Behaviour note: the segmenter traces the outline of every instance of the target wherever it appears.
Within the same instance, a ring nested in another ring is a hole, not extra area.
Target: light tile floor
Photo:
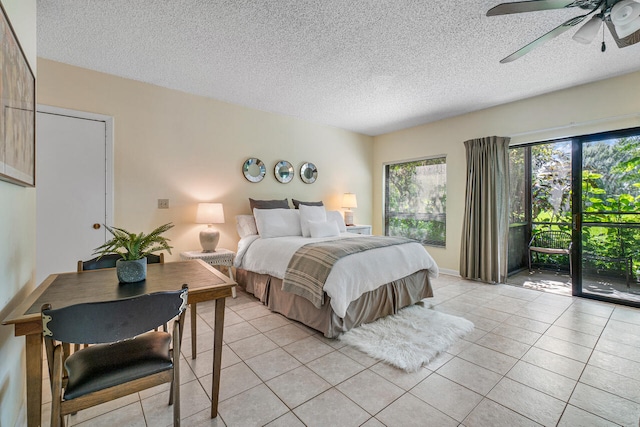
[[[560,272],[549,270],[535,269],[531,272],[524,270],[507,278],[507,283],[530,289],[536,289],[570,296],[572,293],[572,282],[567,272]],[[612,278],[592,276],[584,276],[582,280],[582,288],[584,293],[621,300],[640,302],[640,287],[635,277],[632,277],[628,285],[625,278]]]
[[[212,362],[212,340],[213,304],[198,305],[198,357],[192,361],[189,336],[185,336],[181,364],[181,408],[184,426],[467,426],[638,426],[640,418],[640,310],[626,307],[506,285],[493,286],[443,275],[434,281],[435,298],[430,301],[436,310],[462,316],[474,322],[477,329],[418,372],[406,373],[370,358],[338,341],[327,339],[310,329],[270,312],[251,296],[239,290],[237,299],[227,299],[219,410],[219,416],[212,420],[209,415]],[[172,422],[167,387],[160,387],[69,416],[69,424],[83,426],[168,426]],[[45,394],[43,409],[44,424],[48,425],[51,398]]]

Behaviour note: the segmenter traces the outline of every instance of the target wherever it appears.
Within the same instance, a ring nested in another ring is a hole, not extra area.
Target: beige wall
[[[371,220],[372,170],[372,138],[331,127],[314,124],[293,118],[259,111],[63,64],[39,58],[38,99],[41,104],[113,116],[115,125],[115,225],[137,231],[149,231],[152,227],[171,221],[177,226],[168,234],[175,249],[169,259],[177,259],[179,251],[199,249],[198,232],[204,226],[194,224],[197,201],[212,201],[224,203],[226,223],[217,226],[221,232],[220,246],[235,250],[238,238],[235,228],[235,215],[250,213],[248,198],[293,198],[309,201],[322,200],[330,209],[339,209],[343,192],[356,192],[360,207],[356,211],[356,221],[369,224]],[[248,157],[259,157],[267,165],[267,175],[261,183],[249,183],[242,175],[241,166]],[[297,175],[289,184],[278,184],[273,175],[273,168],[278,160],[286,160],[293,164]],[[314,162],[320,173],[315,184],[304,184],[299,178],[299,166],[306,161]],[[157,198],[170,198],[170,210],[157,210]]]
[[[26,188],[0,181],[0,319],[5,318],[34,287],[35,259],[35,189]],[[24,337],[13,337],[13,327],[0,326],[0,413],[0,426],[21,426],[26,424]],[[1,0],[34,73],[36,73],[36,0]]]
[[[622,76],[480,111],[449,119],[380,136],[374,138],[373,171],[373,219],[374,233],[379,234],[382,230],[384,176],[383,171],[385,163],[438,155],[447,155],[447,248],[427,248],[443,270],[457,273],[459,269],[459,255],[466,180],[466,162],[463,142],[469,139],[493,135],[512,136],[512,144],[617,129],[640,126],[640,72]]]

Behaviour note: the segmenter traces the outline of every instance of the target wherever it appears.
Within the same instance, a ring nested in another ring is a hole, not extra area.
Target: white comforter
[[[438,268],[434,260],[422,245],[416,242],[374,249],[344,257],[336,262],[325,283],[324,290],[331,299],[331,307],[338,316],[344,317],[349,304],[363,294],[389,282],[405,277],[417,271],[425,269],[429,270],[429,276],[434,278],[438,276]],[[263,239],[256,234],[242,238],[239,242],[234,267],[262,274],[267,274],[282,279],[291,258],[298,248],[312,242],[335,240],[337,237],[325,238],[310,238],[299,236],[280,237]],[[340,238],[362,237],[351,233],[342,233]]]

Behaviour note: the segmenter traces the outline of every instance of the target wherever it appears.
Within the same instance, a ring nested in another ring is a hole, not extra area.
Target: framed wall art
[[[1,13],[0,22],[0,67],[1,71],[0,92],[0,179],[23,186],[35,186],[35,78],[4,9],[0,4]]]

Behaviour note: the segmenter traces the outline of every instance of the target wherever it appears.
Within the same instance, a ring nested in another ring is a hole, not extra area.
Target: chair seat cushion
[[[92,392],[100,390],[170,369],[173,367],[170,351],[171,334],[164,332],[149,332],[134,338],[114,343],[95,345],[79,351],[69,356],[64,364],[68,374],[68,381],[64,395],[65,400],[73,399]]]
[[[557,248],[553,248],[537,247],[533,246],[529,248],[532,251],[534,251],[542,253],[553,254],[569,254],[570,250],[563,248],[555,249]]]

